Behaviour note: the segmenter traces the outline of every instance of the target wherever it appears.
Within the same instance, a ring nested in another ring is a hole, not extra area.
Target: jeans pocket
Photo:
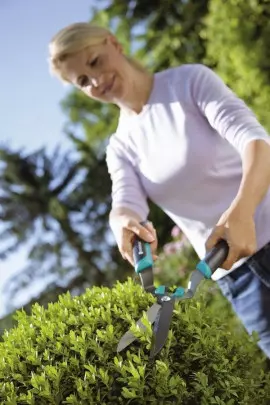
[[[242,274],[239,278],[235,279],[233,279],[229,274],[228,276],[231,280],[230,286],[231,294],[232,298],[243,298],[246,296],[245,295],[249,294],[249,287],[254,279],[254,275],[250,269],[249,267],[244,265],[246,268],[246,272]]]
[[[230,301],[232,301],[231,284],[231,282],[229,278],[228,277],[230,276],[226,276],[222,278],[218,280],[217,279],[217,284],[218,284],[221,291],[224,296],[225,297]]]
[[[248,262],[250,268],[255,275],[269,288],[270,288],[270,246],[267,246],[266,248],[260,251],[248,260],[249,264]]]

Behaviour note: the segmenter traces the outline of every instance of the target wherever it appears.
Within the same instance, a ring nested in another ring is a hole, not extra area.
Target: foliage
[[[135,55],[138,59],[144,62],[153,71],[158,71],[184,63],[191,63],[201,61],[205,53],[204,39],[199,34],[203,26],[203,19],[207,12],[208,1],[204,0],[198,1],[194,0],[182,1],[164,0],[157,2],[145,2],[141,0],[134,2],[131,0],[124,2],[120,0],[112,0],[107,10],[108,14],[113,17],[117,16],[122,17],[129,21],[130,26],[133,31],[137,33],[134,40],[138,49]]]
[[[270,102],[270,26],[269,22],[270,14],[270,5],[269,0],[230,0],[226,1],[220,0],[211,0],[209,3],[209,12],[205,19],[205,28],[202,30],[201,35],[207,43],[205,63],[214,66],[217,72],[233,90],[237,93],[239,97],[243,98],[256,114],[263,125],[270,131],[270,118],[266,107]]]
[[[171,231],[172,240],[164,245],[155,264],[154,269],[155,285],[164,285],[174,287],[182,287],[187,288],[189,279],[199,260],[198,256],[191,245],[188,240],[178,226],[175,225]],[[200,285],[196,297],[200,294],[204,294],[204,301],[208,308],[209,314],[212,312],[214,318],[217,314],[222,313],[225,320],[227,320],[227,327],[235,333],[238,332],[243,333],[243,326],[239,319],[234,312],[230,303],[222,294],[216,282],[212,280],[203,280]]]
[[[69,293],[60,296],[58,303],[52,304],[45,310],[37,304],[33,306],[32,315],[28,317],[24,311],[17,311],[18,327],[4,334],[4,342],[0,342],[0,379],[1,385],[0,398],[3,405],[11,404],[54,405],[60,404],[87,405],[145,404],[220,405],[251,405],[255,403],[268,404],[270,397],[269,375],[264,372],[264,359],[258,352],[256,345],[244,334],[233,334],[227,327],[225,318],[210,314],[202,296],[198,299],[176,304],[170,333],[167,341],[159,356],[151,363],[148,358],[152,332],[150,325],[145,317],[146,332],[138,331],[134,323],[155,299],[129,279],[125,284],[117,283],[112,289],[95,287],[89,289],[80,297],[72,298]],[[117,354],[116,349],[120,337],[131,325],[138,338],[138,342],[131,345],[127,351]]]
[[[1,194],[0,199],[0,219],[3,225],[0,237],[2,250],[0,256],[2,260],[15,251],[22,245],[28,243],[29,251],[29,265],[18,274],[9,279],[4,291],[10,305],[16,293],[23,288],[27,288],[40,277],[44,280],[45,276],[53,280],[47,289],[47,293],[60,282],[64,285],[66,289],[81,288],[85,284],[104,284],[111,281],[114,276],[117,260],[111,263],[111,258],[115,253],[116,248],[106,240],[109,227],[107,220],[110,208],[110,181],[104,155],[100,159],[87,144],[84,149],[84,158],[72,158],[67,154],[62,154],[57,148],[50,157],[42,150],[27,155],[21,151],[15,152],[5,148],[0,149],[1,162],[0,173]]]
[[[171,229],[172,240],[165,244],[160,251],[154,269],[155,276],[158,284],[165,285],[176,285],[181,282],[185,287],[190,274],[190,272],[194,270],[199,259],[193,248],[185,236],[176,225]]]

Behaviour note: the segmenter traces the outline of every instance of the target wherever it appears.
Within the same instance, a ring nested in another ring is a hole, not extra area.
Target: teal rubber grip
[[[160,295],[164,295],[166,290],[166,287],[163,285],[160,286],[155,289],[155,294]]]
[[[185,293],[185,289],[181,287],[178,287],[173,294],[173,297],[179,298],[183,297]]]
[[[136,238],[134,242],[133,249],[133,255],[135,266],[135,273],[139,273],[153,266],[153,260],[152,255],[151,248],[150,244],[140,239]]]
[[[172,297],[179,298],[183,297],[185,293],[185,289],[182,287],[178,287],[172,295]],[[166,289],[167,288],[163,285],[158,287],[155,290],[155,294],[158,295],[165,295]]]
[[[221,239],[206,255],[204,259],[199,262],[196,267],[197,270],[201,272],[204,276],[205,278],[210,279],[213,272],[217,270],[222,264],[228,256],[229,248],[228,244],[225,240]]]
[[[197,264],[196,269],[197,270],[203,274],[203,275],[206,279],[210,279],[212,275],[212,273],[211,269],[207,263],[206,261],[202,260]]]

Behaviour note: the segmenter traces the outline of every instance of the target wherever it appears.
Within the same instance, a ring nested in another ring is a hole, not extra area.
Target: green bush
[[[270,394],[270,383],[263,357],[259,352],[255,343],[244,333],[233,334],[227,327],[223,316],[213,316],[213,309],[209,310],[204,294],[197,295],[195,299],[176,304],[169,336],[165,346],[158,357],[149,362],[149,352],[152,332],[149,323],[146,332],[137,331],[134,323],[155,300],[151,295],[144,292],[139,284],[129,279],[125,284],[117,283],[112,289],[96,287],[89,289],[80,297],[71,297],[69,293],[59,297],[59,302],[52,304],[46,310],[37,304],[34,305],[30,317],[22,310],[16,312],[17,327],[5,332],[0,347],[0,403],[8,405],[22,404],[55,405],[59,404],[88,405],[144,404],[221,405],[264,405],[269,404]],[[117,354],[116,349],[119,339],[131,324],[140,338],[124,352]]]

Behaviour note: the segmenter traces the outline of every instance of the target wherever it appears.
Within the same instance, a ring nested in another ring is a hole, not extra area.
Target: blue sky
[[[92,6],[97,6],[98,0],[10,0],[0,0],[0,50],[1,58],[0,81],[0,114],[1,118],[0,137],[0,143],[7,142],[13,148],[23,147],[30,151],[45,145],[50,150],[57,144],[61,144],[63,148],[68,148],[69,144],[62,130],[67,118],[60,109],[59,103],[65,96],[69,88],[64,86],[56,79],[50,76],[48,72],[47,56],[48,42],[55,33],[64,26],[74,22],[89,20]],[[3,314],[4,310],[1,291],[5,280],[25,265],[26,259],[26,248],[23,248],[5,261],[0,262],[0,318]],[[38,292],[41,286],[35,286],[34,295]],[[26,300],[26,296],[21,296],[21,303]]]

